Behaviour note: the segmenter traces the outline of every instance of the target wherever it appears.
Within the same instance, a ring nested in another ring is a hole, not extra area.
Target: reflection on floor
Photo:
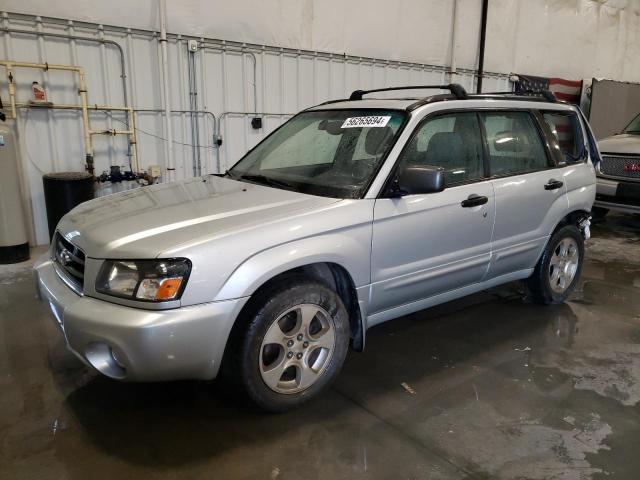
[[[135,385],[116,383],[92,373],[66,351],[55,328],[35,299],[31,277],[27,267],[0,267],[0,479],[234,478],[279,479],[313,478],[538,479],[640,479],[640,339],[640,218],[628,216],[610,216],[605,224],[594,227],[581,284],[568,304],[541,308],[522,299],[518,285],[510,285],[415,314],[370,330],[365,354],[352,353],[336,385],[320,399],[290,414],[271,416],[248,411],[227,395],[223,385],[198,382]]]

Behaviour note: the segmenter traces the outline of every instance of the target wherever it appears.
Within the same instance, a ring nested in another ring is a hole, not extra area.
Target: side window
[[[448,186],[480,179],[484,176],[482,139],[476,113],[455,113],[436,117],[427,121],[420,126],[401,154],[399,161],[401,171],[408,166],[422,165],[444,168],[445,185]]]
[[[497,112],[481,114],[482,120],[485,128],[489,150],[491,175],[511,175],[527,173],[547,168],[550,166],[545,147],[531,115],[527,112]]]
[[[565,159],[569,164],[583,160],[585,152],[581,126],[577,117],[574,113],[545,112],[543,115],[545,121],[558,141],[561,150]]]

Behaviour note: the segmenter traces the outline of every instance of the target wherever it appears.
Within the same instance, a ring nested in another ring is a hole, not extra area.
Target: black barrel
[[[56,173],[44,174],[43,179],[44,193],[47,215],[49,233],[50,239],[52,238],[58,223],[63,216],[76,206],[81,203],[94,198],[94,179],[92,175],[87,172],[62,172]]]

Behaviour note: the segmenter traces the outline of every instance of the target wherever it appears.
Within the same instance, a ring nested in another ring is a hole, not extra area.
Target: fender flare
[[[262,286],[277,276],[291,270],[315,264],[333,264],[343,269],[350,278],[357,295],[357,288],[367,286],[370,282],[370,244],[357,241],[355,237],[337,232],[315,237],[309,237],[282,244],[262,251],[248,258],[233,271],[215,297],[214,301],[220,301],[251,296]],[[351,306],[357,310],[358,318],[353,320],[359,324],[359,334],[352,338],[356,349],[361,351],[364,346],[364,337],[366,329],[366,307],[357,297]]]

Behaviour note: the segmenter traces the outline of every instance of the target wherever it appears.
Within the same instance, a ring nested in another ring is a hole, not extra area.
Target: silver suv
[[[615,210],[630,213],[640,213],[640,113],[623,131],[616,135],[603,139],[597,143],[602,154],[602,160],[597,169],[597,192],[594,211],[594,216],[604,217],[609,210]]]
[[[451,91],[419,99],[362,99],[373,91],[355,91],[349,100],[327,102],[299,113],[267,137],[225,173],[152,186],[88,201],[72,211],[60,221],[49,254],[36,265],[40,294],[52,312],[71,352],[106,376],[129,381],[212,379],[222,372],[252,402],[265,410],[282,411],[313,397],[337,377],[349,348],[363,350],[366,330],[382,322],[506,282],[524,279],[535,301],[546,304],[564,301],[578,282],[595,190],[595,170],[599,153],[587,122],[578,108],[545,98],[499,94],[469,95],[458,85],[431,87]],[[558,131],[572,131],[570,141]]]

